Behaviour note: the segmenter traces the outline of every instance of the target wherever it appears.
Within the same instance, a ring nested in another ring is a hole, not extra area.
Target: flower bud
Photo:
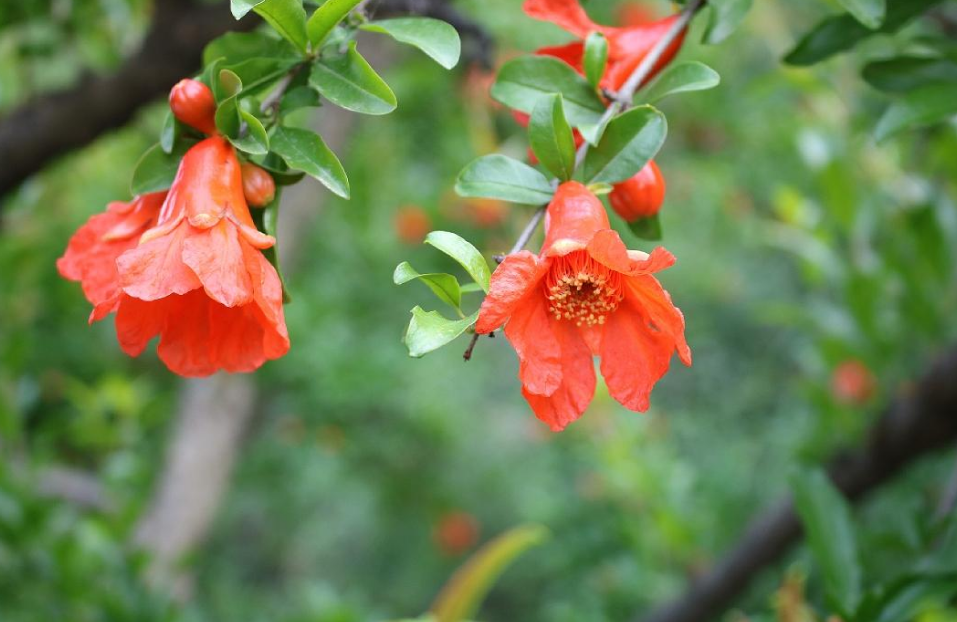
[[[406,244],[412,245],[421,243],[430,231],[432,225],[430,216],[420,207],[413,205],[409,205],[400,208],[397,212],[394,219],[394,225],[396,234],[399,240]]]
[[[609,196],[609,200],[616,213],[629,223],[639,219],[655,216],[659,212],[664,200],[666,188],[664,178],[654,161],[649,161],[647,165],[631,178],[614,186],[613,190]]]
[[[851,359],[842,362],[834,369],[831,379],[831,388],[834,398],[841,403],[856,406],[864,405],[875,395],[877,387],[874,375],[866,365],[859,360]]]
[[[174,115],[179,121],[192,127],[206,134],[212,134],[216,133],[215,118],[216,104],[211,90],[204,83],[191,79],[183,79],[172,88],[169,98],[169,105]]]
[[[446,555],[455,556],[463,554],[475,545],[479,539],[480,527],[478,521],[471,514],[461,511],[452,511],[441,516],[433,529],[433,539],[440,550]]]
[[[241,165],[243,191],[246,200],[249,206],[259,208],[264,207],[271,203],[275,197],[275,183],[273,177],[266,171],[262,168],[254,164],[247,162]]]

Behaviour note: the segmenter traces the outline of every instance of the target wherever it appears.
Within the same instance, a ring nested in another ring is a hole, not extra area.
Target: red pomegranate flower
[[[538,49],[537,54],[551,56],[561,59],[582,73],[583,40],[592,32],[600,32],[607,37],[609,46],[607,68],[600,85],[604,88],[616,91],[621,88],[646,55],[678,18],[676,14],[661,20],[623,27],[599,26],[589,18],[577,0],[526,0],[523,7],[526,14],[532,18],[551,22],[582,39],[565,45]],[[668,65],[681,48],[685,34],[683,31],[666,50],[646,80],[650,80],[662,69]]]
[[[579,182],[562,183],[547,209],[545,242],[539,255],[524,251],[508,256],[492,275],[490,291],[481,308],[475,331],[486,334],[505,324],[505,333],[519,357],[523,394],[538,417],[557,432],[579,417],[591,402],[596,381],[592,356],[601,357],[600,369],[612,397],[631,410],[646,411],[652,386],[667,372],[674,350],[686,365],[691,365],[691,353],[684,336],[684,318],[653,274],[674,264],[674,256],[659,246],[650,254],[627,250],[617,233],[611,229],[601,202]]]
[[[140,235],[146,230],[156,224],[160,210],[167,193],[163,191],[135,197],[132,202],[111,202],[105,212],[92,216],[71,238],[64,254],[57,262],[58,272],[66,279],[80,282],[86,297],[94,307],[89,319],[90,323],[100,320],[116,309],[120,294],[116,265],[116,260],[121,254],[137,245]]]
[[[185,154],[155,226],[144,233],[136,247],[123,253],[116,261],[122,293],[117,309],[116,326],[120,346],[131,356],[138,356],[153,337],[159,335],[158,355],[173,372],[185,376],[206,376],[216,371],[247,372],[285,354],[290,346],[282,308],[282,287],[277,272],[260,251],[274,245],[275,239],[256,230],[243,194],[239,162],[229,142],[217,134],[198,143]]]

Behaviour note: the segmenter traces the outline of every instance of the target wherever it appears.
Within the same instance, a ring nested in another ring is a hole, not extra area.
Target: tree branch
[[[829,473],[836,486],[852,501],[858,501],[870,492],[888,482],[917,459],[929,453],[953,445],[957,436],[957,352],[957,346],[935,362],[928,373],[912,388],[897,396],[871,430],[863,447],[855,452],[836,456],[829,464]],[[645,622],[700,622],[714,618],[734,602],[757,574],[780,559],[803,534],[791,500],[788,496],[782,499],[752,522],[739,542],[709,573],[693,584],[682,597],[641,619]]]

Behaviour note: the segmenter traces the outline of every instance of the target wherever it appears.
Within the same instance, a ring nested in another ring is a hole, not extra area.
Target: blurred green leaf
[[[565,117],[560,93],[541,98],[530,116],[528,131],[530,145],[536,157],[548,170],[562,181],[570,180],[574,173],[576,152],[572,131]]]
[[[411,310],[412,318],[408,327],[404,340],[411,357],[418,358],[451,342],[475,324],[478,317],[478,311],[464,319],[456,320],[450,320],[435,311],[426,312],[418,306]]]
[[[673,64],[664,71],[650,84],[639,92],[637,99],[652,104],[670,95],[685,92],[690,92],[710,89],[716,87],[720,82],[720,77],[718,73],[703,63],[696,61],[686,61]]]
[[[451,69],[458,63],[461,51],[461,42],[457,31],[449,24],[441,20],[425,17],[408,17],[374,21],[361,25],[363,30],[387,34],[396,40],[416,47],[447,69]]]
[[[250,11],[258,5],[264,2],[266,0],[230,0],[231,11],[235,19],[240,19],[246,15]]]
[[[266,59],[283,59],[296,61],[300,60],[300,56],[294,46],[284,39],[273,36],[265,32],[255,31],[253,32],[229,32],[215,39],[205,46],[203,53],[203,64],[208,65],[218,58],[222,58],[225,65],[232,65],[255,58]]]
[[[340,21],[344,19],[353,8],[359,4],[362,0],[325,0],[308,20],[306,26],[309,40],[314,49],[318,49],[324,40]]]
[[[456,234],[444,231],[432,231],[426,236],[425,243],[431,245],[451,257],[461,265],[476,283],[482,287],[483,291],[488,292],[491,274],[487,262],[479,251],[470,243]]]
[[[876,139],[881,142],[899,132],[929,125],[943,121],[957,113],[957,83],[940,83],[923,87],[905,94],[901,99],[890,106],[878,122],[875,132]]]
[[[318,180],[336,195],[348,199],[350,195],[349,182],[345,172],[338,158],[326,145],[320,136],[312,131],[297,128],[277,127],[272,136],[271,147],[291,168],[303,171]]]
[[[456,309],[461,309],[461,293],[459,283],[453,275],[442,273],[419,273],[407,262],[402,262],[396,268],[393,275],[393,282],[398,286],[417,279],[424,283],[441,300]]]
[[[262,2],[257,2],[253,8],[270,26],[302,52],[306,52],[308,45],[308,39],[306,29],[306,16],[302,4],[302,0],[266,0]]]
[[[165,115],[161,131],[159,143],[165,153],[171,153],[180,130],[179,123],[170,110]]]
[[[862,77],[874,88],[887,92],[904,92],[941,82],[957,82],[957,62],[944,58],[909,57],[904,56],[895,58],[868,63],[862,70]]]
[[[588,151],[584,164],[584,179],[586,183],[608,182],[613,184],[630,178],[643,168],[657,153],[663,144],[667,133],[667,123],[663,114],[651,106],[646,105],[634,108],[612,119],[598,145]]]
[[[861,599],[861,571],[855,535],[848,503],[821,469],[801,469],[790,479],[796,508],[804,526],[810,548],[822,572],[826,595],[834,608],[845,618],[852,618]]]
[[[518,203],[533,204],[543,204],[550,201],[554,191],[550,182],[542,173],[526,164],[500,154],[491,154],[477,159],[468,164],[460,173],[456,181],[455,190],[460,196],[494,198]]]
[[[843,7],[856,19],[862,24],[872,30],[878,28],[884,20],[886,11],[886,4],[885,0],[838,0]]]
[[[794,48],[785,56],[784,60],[787,64],[802,66],[811,65],[852,48],[858,43],[876,33],[893,33],[912,19],[943,0],[887,0],[886,16],[881,27],[876,30],[869,29],[850,15],[846,14],[825,19],[803,37]]]
[[[662,230],[659,215],[649,217],[636,219],[627,223],[629,228],[635,236],[641,239],[652,241],[656,241],[662,239]]]
[[[183,141],[167,154],[158,143],[148,149],[142,156],[135,166],[130,186],[130,191],[133,196],[168,189],[172,184],[182,158],[195,141]]]
[[[473,617],[477,612],[482,602],[493,585],[509,565],[530,548],[540,545],[548,539],[549,533],[545,527],[538,525],[526,525],[511,529],[486,544],[477,552],[453,575],[442,589],[430,609],[438,622],[459,622]]]
[[[703,37],[704,43],[715,44],[720,43],[730,36],[739,26],[751,8],[753,0],[709,0],[708,5],[711,10],[709,21]]]
[[[583,63],[583,67],[586,78],[593,87],[597,88],[604,75],[607,63],[608,49],[608,45],[606,37],[601,33],[596,31],[589,34],[584,43]]]
[[[572,126],[593,125],[598,122],[605,110],[605,106],[586,79],[580,75],[566,63],[553,57],[541,56],[526,56],[505,63],[500,70],[491,91],[492,97],[507,106],[526,113],[531,113],[541,98],[556,93],[562,94],[566,115]]]
[[[365,114],[378,115],[387,114],[396,108],[397,102],[394,94],[390,88],[357,51],[355,42],[351,42],[345,55],[329,58],[323,58],[314,64],[308,82],[331,102],[343,108]]]

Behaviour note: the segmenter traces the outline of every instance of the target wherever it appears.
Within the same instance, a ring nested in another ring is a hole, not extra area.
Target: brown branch
[[[902,392],[885,411],[871,430],[863,447],[855,452],[837,456],[830,462],[829,473],[836,486],[852,501],[858,501],[893,478],[917,459],[931,452],[952,446],[957,435],[957,346],[935,362],[928,373],[912,388]],[[699,622],[715,618],[732,604],[758,574],[780,559],[801,536],[802,530],[790,498],[783,498],[753,521],[737,545],[706,575],[699,580],[679,599],[640,619],[644,622]]]
[[[125,61],[115,74],[103,76],[87,76],[72,88],[35,97],[0,120],[0,196],[10,192],[57,157],[87,144],[103,133],[125,125],[139,108],[162,96],[181,78],[193,74],[199,66],[202,50],[207,42],[226,31],[250,29],[258,22],[254,16],[236,23],[226,4],[200,5],[184,0],[161,0],[157,2],[152,25],[139,51]]]

